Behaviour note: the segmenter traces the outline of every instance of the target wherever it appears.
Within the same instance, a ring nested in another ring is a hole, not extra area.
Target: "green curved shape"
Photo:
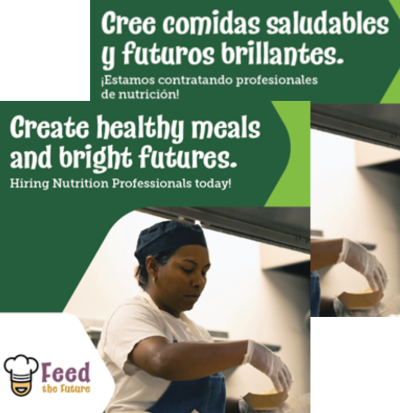
[[[291,144],[291,150],[289,162],[284,172],[274,190],[264,206],[270,207],[310,207],[310,102],[299,102],[283,101],[281,102],[272,102],[276,110],[287,130]]]
[[[400,103],[400,68],[396,75],[382,99],[380,103],[385,104],[396,104]],[[400,0],[389,0],[389,1],[396,13],[400,20]]]

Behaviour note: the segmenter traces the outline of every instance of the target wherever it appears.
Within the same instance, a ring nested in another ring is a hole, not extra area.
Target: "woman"
[[[202,229],[198,225],[192,226],[167,220],[140,232],[135,255],[139,262],[136,277],[144,292],[120,305],[105,324],[98,350],[115,380],[115,392],[106,413],[144,411],[155,413],[218,413],[229,412],[252,413],[251,408],[242,400],[226,398],[224,377],[220,371],[248,363],[270,377],[278,391],[291,389],[292,377],[286,365],[266,347],[251,340],[237,341],[226,343],[213,343],[211,337],[205,329],[191,321],[183,312],[193,309],[207,282],[206,274],[210,267],[207,245]]]

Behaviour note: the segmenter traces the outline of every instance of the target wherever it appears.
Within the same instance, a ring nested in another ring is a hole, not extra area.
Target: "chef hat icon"
[[[30,392],[31,388],[32,374],[36,373],[38,369],[38,364],[37,360],[33,358],[29,358],[23,355],[19,355],[13,358],[9,358],[5,361],[4,366],[5,370],[10,374],[11,384],[12,391],[18,396],[25,396]]]

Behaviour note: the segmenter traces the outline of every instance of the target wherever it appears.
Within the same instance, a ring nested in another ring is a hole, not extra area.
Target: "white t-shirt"
[[[168,313],[157,309],[147,293],[143,293],[127,300],[116,309],[105,323],[98,347],[99,352],[115,381],[115,391],[105,413],[144,411],[153,405],[165,391],[171,382],[152,376],[140,369],[128,360],[128,356],[136,345],[142,340],[154,336],[161,336],[166,338],[169,342],[178,341],[194,342],[198,341],[213,342],[210,334],[202,327],[190,320],[182,313],[179,319]]]

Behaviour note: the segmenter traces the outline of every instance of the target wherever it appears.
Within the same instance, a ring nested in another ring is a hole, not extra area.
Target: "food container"
[[[276,390],[271,391],[273,392],[257,394],[249,393],[245,396],[243,398],[250,407],[255,411],[273,410],[278,408],[285,402],[289,395],[285,392],[276,392]]]
[[[347,309],[352,310],[367,310],[372,308],[376,306],[382,299],[384,295],[383,291],[379,290],[380,291],[372,291],[370,288],[364,291],[356,293],[350,293],[344,292],[337,298],[345,305]]]

